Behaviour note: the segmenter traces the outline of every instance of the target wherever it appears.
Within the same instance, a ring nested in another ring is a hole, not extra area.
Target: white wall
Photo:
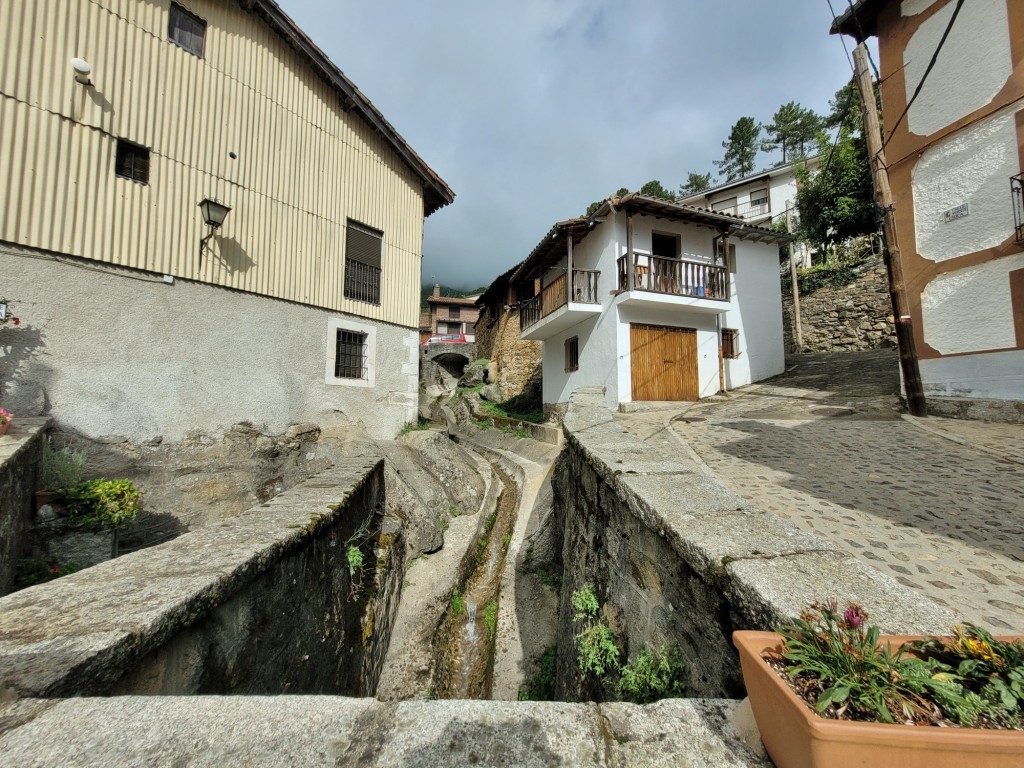
[[[778,245],[737,240],[737,269],[732,285],[732,303],[723,318],[723,327],[739,330],[739,358],[725,360],[727,386],[732,388],[746,385],[785,372],[781,287],[779,276]]]
[[[918,97],[910,108],[907,116],[909,131],[922,136],[930,135],[983,107],[992,100],[1012,73],[1012,64],[1006,0],[971,0],[964,4],[935,64]],[[906,99],[909,103],[947,26],[956,3],[948,2],[945,7],[921,24],[907,44],[903,54]]]
[[[923,258],[939,262],[997,246],[1014,234],[1009,178],[1020,170],[1015,119],[1015,112],[1021,105],[1013,105],[929,147],[915,165],[912,175],[917,250]],[[968,203],[968,215],[946,222],[944,212],[964,203]]]
[[[116,435],[137,442],[159,437],[171,442],[182,440],[191,429],[217,435],[239,421],[248,421],[275,434],[295,422],[315,422],[325,426],[362,422],[373,437],[390,439],[405,422],[415,417],[418,388],[418,331],[180,279],[169,286],[159,276],[82,262],[64,263],[38,252],[26,253],[3,245],[0,249],[0,284],[23,323],[17,331],[6,325],[0,332],[0,382],[3,406],[20,416],[51,414],[59,424],[93,438]],[[374,331],[374,387],[325,383],[325,364],[335,340],[328,325],[333,320],[359,331],[363,325]]]
[[[1018,401],[1024,399],[1024,350],[1012,350],[1001,352],[921,360],[919,364],[925,395],[934,396]]]

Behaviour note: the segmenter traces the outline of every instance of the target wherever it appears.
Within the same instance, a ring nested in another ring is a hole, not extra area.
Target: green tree
[[[712,185],[712,175],[710,172],[703,174],[689,171],[687,177],[687,181],[679,186],[679,195],[685,197],[707,189]]]
[[[592,202],[588,207],[585,214],[587,217],[594,213],[603,205],[607,198],[602,198],[602,199]],[[624,187],[620,187],[615,193],[615,195],[620,197],[629,193],[628,189]]]
[[[674,193],[662,186],[660,180],[651,180],[644,184],[640,189],[640,193],[670,201],[675,199]]]
[[[813,110],[803,107],[798,103],[791,101],[781,106],[774,115],[772,122],[763,127],[769,136],[761,142],[761,151],[770,152],[782,148],[782,160],[780,164],[785,164],[800,156],[805,156],[807,144],[813,145],[822,128],[822,119]]]
[[[740,118],[732,127],[727,141],[722,142],[722,146],[726,150],[722,160],[713,162],[725,175],[727,182],[748,175],[754,170],[756,157],[758,149],[758,141],[762,126],[751,117],[744,116]]]
[[[798,190],[796,203],[799,215],[799,235],[822,249],[852,237],[877,231],[877,225],[871,175],[865,140],[844,124],[839,130],[834,147],[826,134],[820,135],[818,148],[823,158],[820,172],[813,174],[805,167],[797,169]]]

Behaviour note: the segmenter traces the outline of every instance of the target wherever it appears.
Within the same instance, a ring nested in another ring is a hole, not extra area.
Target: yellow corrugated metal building
[[[413,328],[417,327],[424,216],[453,199],[452,191],[412,150],[366,99],[271,0],[45,0],[26,2],[0,2],[0,185],[0,240],[330,309]],[[378,303],[345,297],[346,229],[351,220],[382,234]],[[208,232],[197,203],[213,197],[232,209],[200,261],[199,240]],[[120,152],[145,154],[149,170],[145,182],[118,175]],[[78,81],[69,61],[83,58],[91,68],[88,85]]]

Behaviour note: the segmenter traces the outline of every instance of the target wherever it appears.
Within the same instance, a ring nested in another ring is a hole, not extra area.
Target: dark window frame
[[[679,234],[666,232],[652,231],[651,240],[651,254],[656,257],[676,259],[680,258],[681,250],[681,238]],[[670,239],[672,242],[672,254],[658,253],[659,249],[655,246],[658,241],[665,245]]]
[[[207,22],[178,3],[172,2],[170,5],[168,23],[168,41],[185,51],[201,59],[205,59],[205,45],[208,26]],[[198,48],[175,36],[179,31],[199,40]]]
[[[143,185],[149,185],[151,161],[151,153],[148,148],[122,138],[118,138],[115,151],[115,175]]]
[[[449,306],[448,311],[448,320],[461,320],[460,316],[460,312],[461,308],[457,306]]]
[[[579,371],[579,341],[578,336],[574,336],[565,340],[564,345],[564,354],[565,372],[568,373]]]
[[[379,306],[381,301],[382,264],[383,258],[383,232],[352,219],[348,219],[346,229],[346,247],[345,270],[343,293],[346,298]],[[375,249],[370,246],[371,238],[377,239]]]
[[[367,379],[367,349],[368,333],[339,328],[336,332],[335,347],[335,378],[363,380]]]
[[[736,359],[740,357],[739,342],[739,329],[734,329],[722,328],[722,343],[723,357],[726,359]]]

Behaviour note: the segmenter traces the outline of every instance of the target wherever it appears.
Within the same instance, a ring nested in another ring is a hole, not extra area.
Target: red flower
[[[54,564],[49,567],[49,573],[53,574],[57,574],[60,572],[60,568],[58,564]]]
[[[857,629],[863,622],[865,618],[859,606],[852,605],[844,611],[843,617],[846,624],[849,629]]]
[[[12,316],[12,321],[15,326],[20,325],[20,318],[19,318],[15,316],[13,318]]]

